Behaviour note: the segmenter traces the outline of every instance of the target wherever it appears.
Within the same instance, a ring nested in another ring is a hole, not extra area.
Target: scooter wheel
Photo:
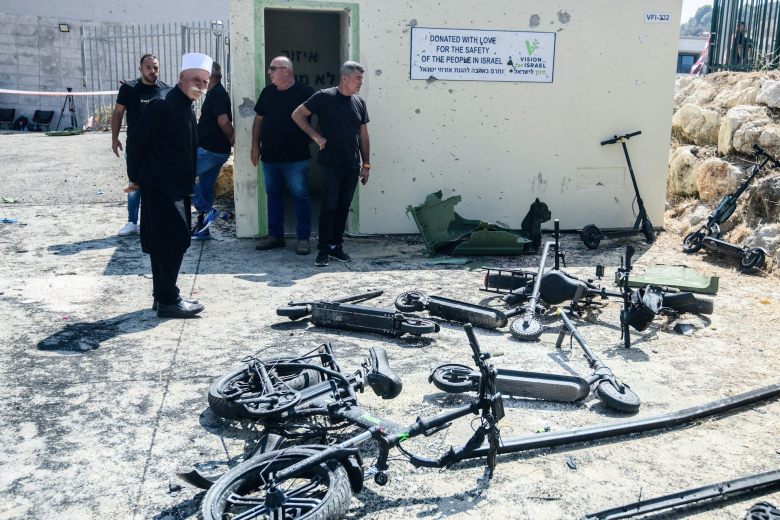
[[[587,225],[582,229],[580,233],[581,239],[586,247],[586,248],[594,250],[598,248],[599,244],[603,237],[603,235],[597,226],[590,224],[592,225]]]
[[[430,379],[436,388],[447,393],[461,393],[476,390],[475,386],[478,386],[478,378],[476,382],[470,375],[475,371],[469,366],[458,364],[444,364],[435,368],[431,375]]]
[[[686,253],[693,253],[698,251],[702,248],[703,244],[702,242],[705,237],[705,233],[700,230],[691,233],[686,236],[683,241],[683,245],[682,250]]]
[[[763,267],[765,263],[765,252],[759,248],[751,248],[743,254],[740,263],[740,270],[745,273],[751,273]]]
[[[642,222],[641,228],[644,236],[647,243],[653,243],[656,238],[656,234],[652,224],[646,217]]]
[[[615,411],[625,413],[635,413],[640,409],[641,402],[638,396],[626,385],[608,379],[600,382],[595,391],[596,396],[609,408]]]
[[[510,331],[513,337],[521,341],[535,341],[541,336],[543,328],[542,325],[533,314],[527,314],[514,320],[510,326]]]
[[[424,306],[421,300],[424,296],[420,291],[408,291],[400,294],[395,300],[395,307],[402,312],[418,312],[424,310]]]
[[[439,328],[438,324],[428,320],[420,319],[414,319],[406,318],[406,320],[400,323],[400,330],[404,333],[418,336],[424,334],[438,332]]]
[[[305,317],[311,313],[311,306],[307,305],[300,305],[298,306],[293,306],[283,307],[277,308],[276,313],[279,316],[287,317],[291,320],[294,320]]]

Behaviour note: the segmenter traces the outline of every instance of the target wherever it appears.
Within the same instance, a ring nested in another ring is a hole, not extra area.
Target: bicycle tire
[[[457,394],[466,392],[476,390],[480,380],[475,381],[466,375],[473,372],[473,368],[460,364],[444,364],[435,368],[431,375],[431,380],[435,387],[440,390],[449,393]]]
[[[641,229],[647,243],[653,243],[656,238],[656,233],[651,222],[647,218],[643,218],[641,226]]]
[[[278,316],[287,317],[291,320],[295,320],[307,316],[311,313],[311,305],[301,305],[299,306],[288,306],[280,307],[276,309],[276,313]]]
[[[405,333],[418,336],[424,334],[433,333],[438,332],[439,328],[437,324],[429,320],[413,318],[407,318],[403,321],[401,321],[399,326],[402,333]]]
[[[759,248],[751,248],[740,258],[740,270],[744,273],[751,273],[762,268],[765,263],[765,254],[763,250]]]
[[[690,254],[699,251],[703,246],[702,240],[705,238],[706,234],[700,230],[690,233],[684,238],[683,243],[682,252]]]
[[[693,301],[686,303],[676,304],[675,301],[676,294],[668,295],[665,294],[663,300],[663,307],[671,309],[678,313],[704,314],[708,315],[713,313],[714,309],[714,299],[699,297],[692,295]],[[687,295],[679,294],[686,297],[688,299]]]
[[[234,402],[234,399],[226,398],[220,389],[230,382],[236,382],[249,377],[245,366],[215,378],[209,388],[208,399],[209,406],[216,415],[229,420],[238,420],[253,417],[246,412],[243,404]],[[283,382],[285,386],[298,391],[318,383],[321,379],[319,371],[306,367],[302,362],[300,372],[284,366],[284,370],[277,370],[274,375]],[[264,361],[268,364],[290,360],[282,359],[271,359]]]
[[[609,408],[618,412],[631,414],[635,413],[639,410],[641,403],[640,398],[626,385],[607,379],[598,383],[595,392],[596,396]]]
[[[290,448],[269,452],[257,457],[251,458],[228,471],[214,483],[204,496],[199,513],[204,520],[222,520],[253,508],[258,508],[257,517],[263,516],[261,501],[265,496],[266,487],[265,483],[270,475],[277,472],[317,453],[314,449]],[[338,461],[328,460],[290,479],[278,483],[289,497],[304,498],[296,495],[295,491],[305,490],[305,500],[294,504],[286,509],[287,514],[279,517],[284,519],[319,520],[335,520],[345,516],[349,508],[352,492],[347,474],[344,468]],[[246,502],[240,503],[248,498],[255,498]]]
[[[418,312],[424,310],[424,306],[421,300],[424,296],[424,294],[418,291],[407,291],[400,294],[395,300],[395,307],[402,312]]]
[[[597,226],[591,224],[587,225],[581,230],[580,235],[582,241],[586,248],[593,250],[597,249],[603,237],[602,233]]]

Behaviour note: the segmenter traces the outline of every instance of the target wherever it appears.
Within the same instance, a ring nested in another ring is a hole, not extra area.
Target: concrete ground
[[[462,404],[465,397],[443,394],[427,383],[429,369],[442,362],[470,363],[467,339],[459,325],[443,323],[441,333],[424,339],[394,338],[317,329],[305,321],[291,322],[276,317],[274,309],[292,299],[339,296],[379,287],[386,293],[371,303],[389,308],[398,293],[411,288],[479,303],[492,295],[480,291],[483,264],[534,266],[539,257],[476,259],[468,267],[429,265],[419,240],[412,237],[349,239],[345,246],[355,261],[322,269],[313,267],[314,255],[297,257],[292,250],[254,251],[254,241],[235,239],[229,223],[217,223],[212,242],[192,244],[178,280],[184,294],[199,298],[207,307],[197,320],[159,320],[151,310],[151,271],[135,237],[119,238],[115,234],[125,221],[123,161],[111,154],[109,134],[62,137],[14,133],[0,136],[0,198],[0,217],[18,221],[0,224],[0,390],[4,396],[0,418],[0,518],[186,518],[195,514],[203,493],[177,480],[175,470],[196,463],[220,467],[236,464],[260,434],[251,423],[221,421],[207,409],[208,382],[259,351],[268,356],[301,352],[330,340],[345,369],[356,369],[370,346],[384,346],[406,387],[400,397],[384,402],[367,391],[359,400],[372,411],[402,423]],[[371,482],[351,501],[350,518],[572,518],[628,502],[780,467],[780,402],[770,401],[740,412],[660,433],[500,457],[494,479],[485,482],[481,461],[460,464],[448,470],[415,470],[400,459],[393,463],[390,483],[382,488]],[[722,277],[714,314],[703,322],[708,326],[689,337],[669,332],[662,318],[634,338],[632,349],[620,349],[617,302],[577,324],[599,357],[643,399],[638,418],[661,414],[778,382],[777,318],[780,307],[780,285],[774,276],[741,276],[728,261],[680,253],[680,237],[666,232],[650,247],[636,240],[638,265],[683,263]],[[503,438],[621,421],[592,395],[576,406],[506,398],[507,417],[500,423]],[[497,366],[558,373],[590,373],[579,352],[554,349],[558,326],[551,318],[539,343],[515,342],[505,330],[478,333],[484,350],[492,352]],[[609,278],[619,262],[623,244],[605,244],[595,253],[585,250],[575,234],[563,240],[570,273],[589,276],[597,262],[606,265]],[[737,519],[760,498],[780,504],[780,491],[661,517]],[[463,441],[472,429],[466,420],[437,435],[409,441],[407,449],[433,455]]]

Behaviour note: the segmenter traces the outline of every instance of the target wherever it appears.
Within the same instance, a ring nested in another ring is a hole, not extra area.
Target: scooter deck
[[[526,397],[559,402],[575,402],[586,398],[590,392],[590,386],[584,378],[576,376],[561,375],[497,368],[496,389],[504,395],[518,397]]]

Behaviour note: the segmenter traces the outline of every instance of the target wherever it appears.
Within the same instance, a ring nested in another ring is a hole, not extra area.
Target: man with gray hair
[[[322,167],[322,191],[319,230],[318,254],[314,266],[327,266],[330,258],[344,262],[351,261],[350,256],[342,250],[343,238],[350,206],[359,177],[364,186],[368,181],[370,169],[370,145],[367,127],[369,120],[365,101],[358,94],[363,82],[364,67],[357,62],[347,61],[341,67],[338,87],[320,90],[293,112],[292,118],[297,124],[319,147],[318,162]],[[320,133],[313,128],[308,119],[313,114],[318,115]]]
[[[285,246],[284,233],[284,197],[285,185],[290,190],[295,207],[297,241],[296,254],[305,255],[310,253],[309,241],[311,232],[311,203],[308,184],[308,163],[311,156],[309,149],[310,139],[291,119],[292,112],[302,103],[311,97],[315,90],[295,80],[292,61],[283,55],[273,58],[267,71],[271,84],[263,89],[255,106],[255,115],[252,133],[252,144],[250,158],[255,167],[261,160],[267,199],[268,236],[256,245],[257,250],[266,250]]]

